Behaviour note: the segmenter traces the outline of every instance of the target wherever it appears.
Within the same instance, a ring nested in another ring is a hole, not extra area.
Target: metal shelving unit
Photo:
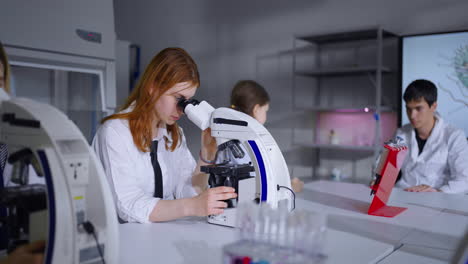
[[[296,70],[295,75],[309,76],[311,77],[330,76],[336,76],[353,75],[366,74],[376,72],[379,68],[375,66],[358,66],[356,67],[331,68],[328,68],[304,72],[302,71],[297,71]],[[382,66],[381,69],[382,73],[391,73],[391,70],[389,68]]]
[[[293,111],[300,110],[318,112],[339,112],[345,109],[351,109],[351,112],[362,113],[364,110],[373,112],[376,118],[375,127],[375,137],[372,146],[335,145],[329,144],[320,144],[317,140],[317,128],[314,126],[314,144],[307,143],[295,142],[293,132],[293,144],[300,146],[313,148],[316,152],[313,170],[313,177],[316,177],[316,173],[317,167],[320,163],[320,150],[333,151],[333,150],[344,151],[354,151],[365,152],[376,157],[380,151],[381,133],[381,121],[380,117],[382,112],[390,112],[395,111],[395,105],[382,106],[382,75],[398,72],[396,70],[383,64],[383,50],[384,40],[388,38],[398,38],[398,36],[379,27],[370,29],[319,35],[303,36],[295,36],[293,43],[292,66],[293,78],[292,76]],[[375,95],[375,101],[370,105],[356,105],[350,104],[335,106],[325,105],[321,104],[322,82],[325,78],[340,78],[345,77],[362,76],[368,76],[372,84],[372,91]],[[324,57],[324,47],[329,47],[335,45],[340,45],[352,42],[350,49],[355,49],[354,56],[355,62],[343,65],[327,65],[323,63]],[[297,77],[306,78],[315,78],[316,82],[316,88],[315,101],[308,107],[297,107],[295,99],[297,95],[298,88],[297,81]],[[301,69],[297,67],[297,59],[311,50],[311,46],[315,53],[314,62],[311,68]],[[374,60],[363,63],[358,63],[359,49],[363,46],[371,46],[375,47],[375,54],[365,58]],[[307,43],[308,46],[299,46],[298,43]]]

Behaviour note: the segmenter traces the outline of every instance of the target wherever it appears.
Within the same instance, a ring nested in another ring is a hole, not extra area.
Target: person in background
[[[0,260],[0,264],[39,264],[43,263],[45,245],[45,241],[41,240],[24,245],[18,247],[5,258]],[[0,43],[0,100],[7,100],[11,97],[9,95],[10,89],[10,69],[6,52],[1,42]],[[0,189],[4,188],[3,183],[3,174],[8,154],[7,144],[0,142]],[[0,248],[6,248],[7,244],[5,230],[0,227],[0,233],[2,238],[0,241]],[[0,217],[6,217],[6,212],[5,208],[0,208]]]
[[[7,55],[5,51],[1,42],[0,43],[0,100],[8,100],[10,96],[9,95],[10,88],[9,84],[10,76],[10,69]],[[0,142],[0,175],[2,175],[1,187],[3,187],[3,171],[5,167],[7,158],[8,156],[8,152],[6,144]]]
[[[9,94],[10,90],[10,69],[7,55],[1,42],[0,43],[0,86],[1,90],[7,94]]]
[[[254,118],[263,125],[267,120],[267,114],[269,110],[269,106],[270,100],[269,96],[266,90],[261,85],[254,81],[250,80],[240,80],[233,88],[231,94],[230,100],[231,108],[252,116]],[[294,192],[301,192],[305,183],[296,177],[291,180],[291,185]]]
[[[427,80],[416,80],[409,84],[404,93],[403,98],[406,104],[406,112],[411,124],[407,124],[397,130],[396,135],[404,139],[409,148],[409,151],[401,168],[401,177],[396,186],[411,192],[429,192],[464,193],[468,192],[468,145],[466,137],[463,131],[447,123],[436,113],[437,105],[437,88],[433,83]]]
[[[193,97],[200,84],[197,66],[189,54],[181,48],[166,48],[158,53],[150,62],[138,83],[119,112],[103,119],[92,144],[95,151],[102,164],[113,193],[119,218],[123,222],[134,222],[145,223],[167,221],[187,216],[204,216],[221,214],[228,205],[222,201],[238,197],[233,188],[225,186],[207,189],[208,175],[200,172],[200,165],[207,165],[202,160],[213,159],[217,148],[215,139],[211,137],[209,128],[202,132],[202,145],[200,154],[203,158],[196,162],[188,149],[182,128],[177,125],[177,120],[184,114],[177,106],[178,101]]]

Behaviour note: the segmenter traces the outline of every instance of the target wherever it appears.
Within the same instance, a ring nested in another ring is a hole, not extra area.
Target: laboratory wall
[[[132,1],[114,0],[116,37],[140,44],[142,51],[142,67],[144,67],[158,51],[166,47],[175,46],[183,47],[193,56],[199,67],[201,78],[201,86],[195,98],[207,100],[216,107],[229,105],[230,90],[237,81],[243,79],[253,79],[262,84],[270,92],[271,102],[267,125],[285,155],[292,173],[296,176],[307,177],[313,174],[310,161],[314,159],[314,152],[293,142],[296,138],[312,139],[311,128],[315,121],[311,116],[297,115],[294,106],[299,101],[293,101],[292,78],[292,57],[293,39],[295,35],[311,35],[347,31],[380,26],[398,35],[467,29],[468,21],[468,2],[460,0],[434,1],[417,0],[413,1],[358,0],[344,1],[338,0],[288,1]],[[372,157],[358,157],[351,161],[339,158],[340,153],[326,152],[320,164],[319,172],[328,176],[333,168],[337,168],[344,174],[353,173],[365,178],[370,174],[369,165],[372,161]],[[180,124],[184,127],[190,149],[196,158],[200,147],[200,133],[196,127],[185,120],[181,120]],[[342,85],[336,85],[338,90],[334,92],[336,102],[345,102],[350,94],[349,80],[342,80]],[[385,86],[384,99],[393,102],[398,99],[399,82],[394,82]],[[313,100],[314,93],[303,89],[299,104]],[[390,57],[394,64],[398,64],[397,52]],[[365,94],[355,100],[366,101]]]

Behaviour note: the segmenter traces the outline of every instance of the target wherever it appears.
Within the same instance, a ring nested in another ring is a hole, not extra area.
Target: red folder
[[[369,208],[368,213],[370,215],[389,217],[394,217],[408,208],[389,206],[387,204],[400,169],[408,150],[408,148],[404,145],[393,143],[386,143],[378,164],[376,170],[376,174],[377,178],[373,186],[371,187],[372,191],[375,195]]]

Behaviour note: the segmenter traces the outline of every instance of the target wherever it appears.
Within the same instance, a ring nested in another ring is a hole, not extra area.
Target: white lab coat
[[[463,131],[452,126],[444,122],[442,118],[436,115],[436,123],[423,149],[422,153],[418,156],[419,150],[414,129],[410,123],[397,130],[396,136],[402,137],[408,145],[409,151],[401,168],[402,176],[396,187],[405,188],[425,184],[447,193],[468,193],[468,143]]]
[[[127,120],[119,119],[111,119],[101,125],[93,141],[92,145],[97,154],[98,158],[101,162],[111,187],[118,214],[121,219],[128,222],[150,223],[149,217],[160,198],[153,197],[154,189],[154,173],[149,152],[141,152],[134,143]],[[165,148],[165,141],[172,143],[171,138],[165,127],[159,127],[157,137],[152,140],[159,140],[157,152],[157,158],[161,168],[163,179],[163,199],[168,200],[193,197],[197,194],[191,183],[192,175],[196,167],[196,162],[187,147],[185,137],[181,129],[182,142],[173,152]]]

